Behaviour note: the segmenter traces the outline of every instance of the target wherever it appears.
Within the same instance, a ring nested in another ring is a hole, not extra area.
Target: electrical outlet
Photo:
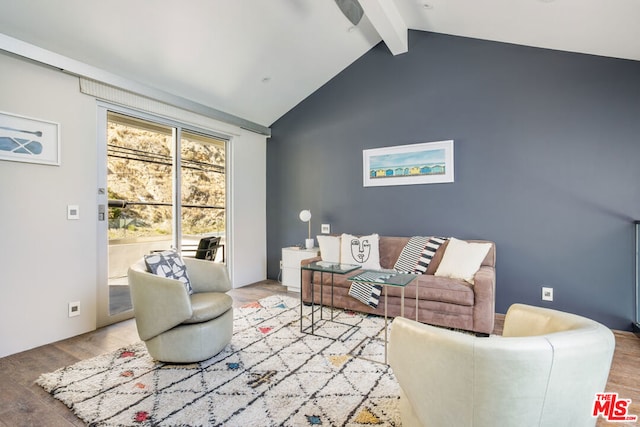
[[[542,287],[542,300],[545,301],[553,301],[553,288],[549,287]]]
[[[330,232],[330,224],[321,224],[321,233],[324,234],[329,234]]]
[[[283,267],[283,260],[280,260],[279,265],[281,270]]]
[[[72,317],[79,316],[80,314],[80,301],[77,301],[73,302],[69,302],[68,305],[68,317]]]
[[[79,206],[77,205],[68,205],[67,208],[67,219],[70,220],[78,220],[79,218]]]

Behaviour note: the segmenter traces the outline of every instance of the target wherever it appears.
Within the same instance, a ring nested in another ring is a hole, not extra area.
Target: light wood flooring
[[[52,397],[34,383],[41,373],[50,372],[73,363],[111,351],[139,340],[133,319],[109,326],[92,332],[13,355],[0,359],[0,426],[5,427],[38,426],[81,426],[85,425],[67,407]],[[640,338],[629,332],[614,331],[616,342],[616,349],[606,391],[617,392],[621,398],[632,399],[630,414],[640,415]],[[235,306],[240,306],[273,294],[287,294],[286,288],[274,281],[266,281],[230,291]],[[495,333],[501,334],[504,319],[503,315],[497,314]],[[597,426],[629,426],[639,424],[608,423],[599,418]],[[294,297],[300,294],[288,293]]]

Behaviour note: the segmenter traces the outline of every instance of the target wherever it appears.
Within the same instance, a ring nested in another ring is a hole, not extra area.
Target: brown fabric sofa
[[[416,320],[416,286],[418,290],[418,322],[466,330],[484,334],[491,334],[494,328],[495,308],[495,243],[482,240],[468,240],[468,242],[476,242],[491,243],[491,248],[474,277],[473,285],[463,280],[433,276],[446,249],[447,243],[443,244],[437,251],[425,274],[417,275],[415,280],[405,288],[405,317]],[[360,269],[345,275],[335,274],[333,278],[334,282],[334,307],[380,315],[384,315],[384,288],[378,307],[374,308],[361,302],[348,294],[351,283],[347,278],[359,273]],[[380,264],[383,269],[392,269],[410,237],[392,237],[380,236],[379,242]],[[401,289],[393,287],[386,287],[388,294],[387,310],[390,317],[400,316],[401,308]],[[303,302],[307,303],[311,302],[312,271],[302,270],[301,289]],[[323,303],[329,305],[331,301],[331,274],[323,273]],[[316,303],[320,303],[320,272],[313,272],[314,298]],[[320,256],[301,261],[301,266],[322,260]]]

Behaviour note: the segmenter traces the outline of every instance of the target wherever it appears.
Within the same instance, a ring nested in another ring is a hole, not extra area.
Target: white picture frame
[[[454,182],[454,140],[449,140],[430,142],[363,150],[363,187],[424,184],[445,183]]]
[[[54,122],[22,116],[5,112],[0,112],[0,160],[60,166],[60,125]]]

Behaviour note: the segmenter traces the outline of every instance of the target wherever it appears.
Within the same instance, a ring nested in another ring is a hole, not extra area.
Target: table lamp
[[[310,249],[314,247],[314,239],[311,238],[311,224],[310,220],[312,216],[310,210],[302,210],[299,215],[300,220],[303,222],[307,222],[308,224],[308,237],[305,241],[305,248]]]

